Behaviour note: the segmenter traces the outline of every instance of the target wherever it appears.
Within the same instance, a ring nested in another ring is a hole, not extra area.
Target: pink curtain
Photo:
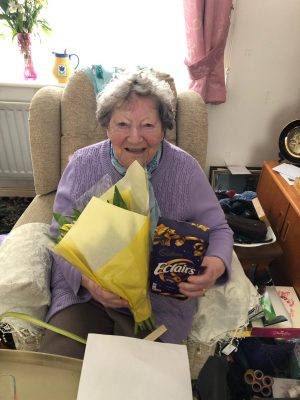
[[[226,101],[226,93],[224,71],[224,52],[230,24],[230,14],[232,6],[232,0],[184,0],[184,11],[188,52],[185,60],[191,80],[190,88],[200,94],[205,103],[219,104]]]

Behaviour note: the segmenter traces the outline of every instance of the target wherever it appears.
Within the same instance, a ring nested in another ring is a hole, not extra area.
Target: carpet
[[[19,197],[0,197],[0,235],[3,234],[9,233],[19,218],[29,205],[34,198],[28,197],[23,198]]]

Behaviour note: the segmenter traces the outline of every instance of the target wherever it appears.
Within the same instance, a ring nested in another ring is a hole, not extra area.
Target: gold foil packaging
[[[209,234],[207,226],[182,221],[178,221],[160,217],[155,230],[150,261],[150,288],[152,292],[165,296],[169,296],[183,300],[187,297],[179,292],[178,284],[187,280],[189,276],[193,275],[200,274],[202,270],[201,264],[207,249],[209,240]]]

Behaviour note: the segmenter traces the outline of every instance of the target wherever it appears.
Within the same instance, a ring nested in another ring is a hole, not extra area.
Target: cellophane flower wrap
[[[137,330],[140,329],[153,327],[151,316],[151,306],[148,294],[148,272],[150,248],[149,184],[147,174],[136,160],[128,169],[125,176],[101,196],[92,198],[79,216],[75,223],[69,227],[67,232],[57,244],[52,248],[53,252],[61,256],[87,276],[102,287],[118,295],[128,301],[136,324]],[[112,204],[116,185],[128,209],[121,208]]]

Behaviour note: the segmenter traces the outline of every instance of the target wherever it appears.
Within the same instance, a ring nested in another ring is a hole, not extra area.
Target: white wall
[[[221,105],[208,105],[209,125],[209,140],[207,162],[207,168],[211,165],[226,165],[225,160],[232,165],[260,166],[267,159],[278,159],[278,138],[283,128],[294,119],[300,119],[300,0],[237,0],[235,7],[229,46],[229,65],[230,69],[227,84],[227,102]]]
[[[53,52],[62,53],[66,50],[68,54],[76,53],[79,57],[80,61],[78,68],[82,68],[95,64],[100,64],[105,68],[111,69],[114,65],[132,69],[138,65],[144,65],[170,73],[181,84],[181,80],[188,84],[188,72],[183,62],[186,51],[185,28],[184,23],[183,4],[182,0],[132,0],[128,1],[120,0],[85,0],[84,5],[66,0],[50,0],[43,15],[53,30],[49,37],[41,32],[40,39],[35,35],[39,30],[35,28],[32,38],[32,55],[38,82],[57,82],[52,75],[52,71],[55,60]],[[23,81],[23,59],[18,48],[16,39],[11,42],[11,30],[4,30],[6,40],[2,40],[0,36],[0,54],[5,54],[5,62],[0,63],[0,82],[8,82]],[[77,58],[71,58],[71,66],[76,67]]]
[[[229,71],[227,83],[227,101],[220,105],[208,105],[209,127],[209,139],[207,161],[207,173],[210,165],[224,165],[228,163],[232,165],[261,166],[265,159],[277,159],[278,149],[278,138],[283,128],[292,120],[300,118],[300,0],[235,0],[235,8],[233,21],[229,38]],[[8,88],[0,84],[0,99],[5,96]],[[11,100],[17,101],[16,86]],[[27,84],[28,88],[40,85],[36,84]],[[183,81],[186,76],[182,74]]]

